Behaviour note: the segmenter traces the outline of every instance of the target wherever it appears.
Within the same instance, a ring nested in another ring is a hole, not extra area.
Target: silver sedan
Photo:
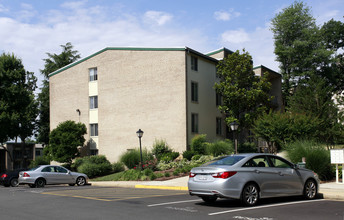
[[[190,172],[188,184],[189,194],[199,196],[206,202],[215,202],[217,198],[226,198],[241,199],[244,205],[249,206],[257,205],[258,199],[263,198],[287,196],[302,195],[307,199],[314,199],[318,193],[319,181],[318,176],[312,171],[298,166],[278,156],[270,154],[262,154],[256,153],[254,154],[238,154],[218,158],[199,167],[193,168]]]
[[[86,174],[81,173],[73,172],[61,166],[47,165],[42,165],[31,169],[27,171],[23,171],[19,173],[19,184],[27,184],[31,187],[44,187],[45,185],[60,184],[68,184],[72,186],[76,184],[80,186],[86,185],[89,179]]]

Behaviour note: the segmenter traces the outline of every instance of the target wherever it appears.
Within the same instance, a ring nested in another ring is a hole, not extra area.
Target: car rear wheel
[[[214,203],[217,199],[217,197],[215,196],[203,196],[201,197],[204,202],[209,203]]]
[[[252,183],[248,183],[250,184],[245,185],[244,189],[243,189],[241,197],[242,203],[246,206],[253,206],[257,204],[259,199],[259,190],[256,184]]]
[[[13,178],[12,180],[11,178],[10,184],[12,187],[16,187],[20,184],[19,183],[17,178]]]
[[[83,177],[81,176],[77,178],[76,182],[78,186],[84,186],[86,183],[86,179]]]
[[[39,188],[44,187],[46,183],[44,179],[40,178],[36,180],[35,184],[37,188]]]
[[[308,180],[305,185],[304,187],[304,191],[303,193],[305,198],[311,200],[309,199],[314,199],[316,197],[317,191],[317,185],[315,181],[313,180]]]

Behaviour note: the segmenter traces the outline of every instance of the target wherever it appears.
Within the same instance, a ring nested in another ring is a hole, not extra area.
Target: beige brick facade
[[[205,56],[187,48],[107,48],[99,52],[51,74],[50,79],[50,89],[51,129],[53,129],[60,123],[67,120],[80,121],[88,127],[87,141],[93,139],[91,148],[98,148],[99,154],[106,155],[110,161],[117,161],[120,155],[128,149],[140,147],[135,131],[141,128],[144,132],[142,143],[144,147],[150,148],[156,139],[164,139],[176,151],[182,152],[186,150],[189,142],[195,133],[191,132],[190,113],[197,113],[199,117],[199,133],[207,134],[210,139],[222,138],[223,136],[216,135],[216,117],[222,117],[215,104],[215,92],[213,88],[215,80],[216,60]],[[199,101],[195,103],[190,101],[191,89],[191,81],[199,83],[198,91]],[[93,95],[98,95],[98,108],[94,110],[89,110],[89,97]],[[89,124],[98,121],[99,137],[91,137]],[[97,68],[98,81],[89,83],[89,68]],[[198,72],[191,69],[191,55],[198,58]],[[78,108],[81,112],[80,117],[77,111]]]
[[[99,154],[104,155],[112,162],[117,161],[122,154],[129,149],[139,148],[139,141],[135,131],[141,128],[144,132],[142,140],[143,147],[151,148],[156,139],[164,139],[175,151],[182,152],[186,150],[193,136],[197,134],[206,134],[209,141],[226,138],[226,127],[224,121],[218,122],[223,117],[216,105],[216,94],[213,88],[216,79],[216,70],[217,60],[231,52],[225,48],[214,52],[208,56],[188,48],[184,48],[107,48],[50,74],[50,126],[53,130],[58,124],[67,120],[72,120],[84,123],[88,129],[88,133],[85,138],[88,142],[86,149],[93,150],[97,149]],[[97,68],[97,81],[89,81],[89,68]],[[90,96],[97,96],[98,102],[98,108],[90,110]],[[90,124],[98,124],[98,136],[90,136]],[[192,115],[197,115],[197,132],[192,131]],[[192,100],[192,90],[196,88],[197,101]],[[193,67],[196,62],[197,68]]]

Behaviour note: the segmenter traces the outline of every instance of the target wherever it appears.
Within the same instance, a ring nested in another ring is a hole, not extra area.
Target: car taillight
[[[4,174],[0,176],[2,177],[0,178],[5,178],[9,175],[6,174]]]
[[[191,178],[192,178],[196,176],[196,174],[191,172],[189,174],[190,179]]]
[[[30,175],[29,174],[25,172],[23,175],[23,177],[30,177]]]
[[[212,177],[215,178],[220,178],[225,179],[230,177],[236,174],[238,172],[234,171],[227,171],[229,172],[224,172],[216,173],[212,174]]]

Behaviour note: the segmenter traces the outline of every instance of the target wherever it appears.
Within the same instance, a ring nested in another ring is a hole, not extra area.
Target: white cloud
[[[165,12],[155,11],[147,11],[144,15],[144,19],[147,23],[156,24],[160,26],[163,25],[172,20],[173,16],[170,14]]]
[[[0,14],[0,50],[7,52],[13,53],[22,60],[26,70],[35,72],[36,76],[40,76],[40,81],[42,78],[38,69],[44,69],[44,63],[43,59],[47,58],[46,53],[61,53],[61,46],[70,41],[83,58],[106,47],[132,46],[153,47],[163,47],[186,46],[194,47],[197,50],[202,50],[207,43],[207,37],[196,29],[183,30],[182,27],[169,27],[162,26],[172,19],[172,15],[162,12],[157,12],[151,11],[146,13],[146,18],[155,23],[154,31],[143,24],[140,17],[135,14],[122,13],[115,17],[108,18],[112,15],[111,9],[107,11],[96,7],[87,7],[81,3],[72,5],[67,11],[66,6],[42,13],[34,18],[39,21],[34,23],[29,23],[18,18],[5,17]]]
[[[230,9],[229,11],[222,11],[224,10],[214,12],[214,16],[216,20],[228,21],[233,18],[241,16],[239,12],[235,12],[234,9]]]
[[[254,31],[248,32],[242,29],[236,30],[232,30],[224,32],[221,36],[222,40],[221,41],[223,45],[229,49],[234,50],[232,51],[239,50],[245,49],[252,56],[253,60],[255,66],[263,65],[269,68],[278,72],[279,70],[278,64],[275,60],[273,35],[269,28],[270,24],[268,23],[263,27],[257,27]]]
[[[221,36],[221,41],[224,43],[229,43],[238,44],[250,41],[250,39],[248,33],[243,29],[240,29],[236,30],[231,30],[224,32]]]

